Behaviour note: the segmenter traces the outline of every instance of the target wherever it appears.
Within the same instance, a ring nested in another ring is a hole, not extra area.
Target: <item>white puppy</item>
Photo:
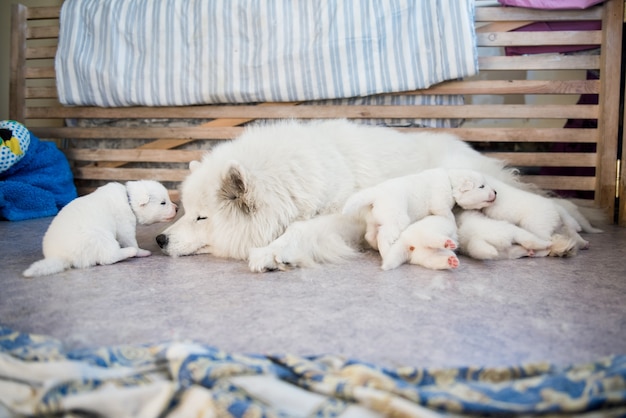
[[[378,249],[384,260],[390,247],[400,236],[401,232],[414,222],[429,215],[436,215],[447,218],[454,224],[454,216],[452,212],[455,203],[466,209],[480,209],[492,204],[496,199],[496,193],[486,181],[483,175],[474,170],[437,168],[422,171],[416,174],[391,179],[369,188],[364,189],[352,195],[346,202],[343,208],[343,215],[357,215],[362,212],[367,222],[365,239],[374,249]]]
[[[524,229],[545,241],[551,241],[554,235],[565,238],[571,245],[567,246],[555,245],[551,251],[551,255],[558,256],[572,255],[579,249],[584,249],[588,247],[588,242],[579,235],[578,231],[593,232],[601,232],[589,224],[575,206],[561,199],[554,199],[513,187],[493,177],[487,177],[487,181],[498,191],[498,198],[493,204],[483,209],[484,214],[493,219],[507,221]],[[577,219],[583,220],[582,225]]]
[[[394,269],[406,262],[432,269],[456,269],[459,265],[459,261],[454,251],[458,245],[457,230],[455,222],[446,216],[429,215],[413,223],[401,233],[400,237],[390,248],[382,264],[382,270]]]
[[[548,255],[552,244],[550,240],[545,240],[522,228],[507,221],[489,218],[479,211],[478,210],[460,211],[456,216],[458,229],[459,247],[460,252],[476,259],[486,260],[509,259],[515,259],[523,257],[542,256]],[[502,198],[499,194],[498,201]]]
[[[136,239],[136,224],[146,224],[171,221],[176,215],[177,207],[170,199],[166,188],[155,180],[129,181],[125,185],[118,183],[110,183],[100,187],[90,194],[77,198],[64,207],[52,221],[43,239],[43,249],[44,259],[35,262],[22,274],[26,277],[32,277],[53,274],[71,268],[85,268],[99,264],[103,265],[112,264],[130,257],[142,257],[149,256],[151,252],[139,248]]]

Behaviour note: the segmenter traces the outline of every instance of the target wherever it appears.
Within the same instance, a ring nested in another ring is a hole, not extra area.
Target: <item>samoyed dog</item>
[[[483,209],[483,214],[490,218],[509,222],[531,233],[545,241],[550,241],[555,237],[565,237],[573,245],[562,247],[559,252],[552,248],[551,255],[556,256],[574,255],[578,249],[587,249],[589,243],[578,234],[582,231],[593,233],[601,232],[601,230],[593,227],[571,202],[556,198],[552,198],[529,192],[513,186],[493,177],[487,176],[487,181],[494,186],[498,192],[498,197],[493,204]]]
[[[348,197],[357,191],[389,179],[436,167],[473,169],[493,176],[509,184],[517,184],[515,170],[508,169],[502,161],[484,156],[456,137],[445,133],[405,133],[389,128],[360,125],[343,120],[331,120],[303,122],[289,120],[248,127],[238,139],[218,144],[199,161],[190,164],[190,173],[181,185],[181,199],[185,214],[155,238],[164,253],[173,256],[209,253],[219,257],[247,260],[251,271],[263,272],[294,266],[300,258],[318,263],[334,261],[348,243],[359,241],[365,232],[365,224],[340,213]]]
[[[86,268],[91,266],[112,264],[131,257],[145,257],[151,255],[150,251],[139,248],[136,238],[136,224],[147,224],[171,221],[176,216],[177,206],[170,200],[167,189],[159,182],[148,180],[126,182],[126,184],[110,183],[100,187],[90,194],[77,198],[64,207],[53,219],[43,238],[43,251],[44,259],[35,262],[22,274],[26,277],[33,277],[54,274],[70,268]]]
[[[342,210],[343,215],[362,216],[366,219],[366,229],[365,238],[371,247],[379,251],[384,260],[390,247],[400,236],[401,232],[414,222],[429,215],[436,215],[447,218],[454,224],[453,206],[457,205],[465,209],[481,209],[493,203],[496,198],[496,192],[486,181],[484,176],[476,170],[435,168],[425,170],[415,174],[390,179],[379,184],[359,191],[349,197]],[[366,215],[360,215],[364,210]]]

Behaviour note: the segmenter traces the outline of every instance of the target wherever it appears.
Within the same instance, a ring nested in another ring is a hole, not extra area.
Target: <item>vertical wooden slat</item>
[[[18,4],[13,4],[11,11],[11,52],[10,75],[10,96],[9,117],[14,120],[24,122],[25,108],[25,81],[24,70],[26,65],[25,61],[26,53],[27,11],[25,6]]]
[[[619,114],[621,70],[621,56],[617,52],[622,50],[622,28],[624,4],[624,0],[610,0],[604,3],[603,16],[603,42],[601,50],[601,62],[600,73],[601,83],[599,99],[601,117],[598,120],[599,135],[597,173],[597,191],[595,201],[600,207],[608,209],[609,213],[613,213],[615,208],[615,197],[616,187]]]

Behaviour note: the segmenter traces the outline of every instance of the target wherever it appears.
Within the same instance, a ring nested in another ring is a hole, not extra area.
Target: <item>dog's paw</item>
[[[251,248],[249,253],[248,262],[249,269],[253,272],[260,273],[278,270],[278,265],[276,261],[274,253],[272,249],[268,247],[260,247],[258,248]]]
[[[448,266],[450,269],[454,269],[458,268],[459,264],[459,260],[457,256],[453,255],[452,255],[448,257],[447,262]]]
[[[151,255],[151,251],[138,248],[135,257],[147,257]]]
[[[455,250],[457,247],[458,246],[456,242],[451,239],[449,239],[445,241],[443,248],[453,250]]]

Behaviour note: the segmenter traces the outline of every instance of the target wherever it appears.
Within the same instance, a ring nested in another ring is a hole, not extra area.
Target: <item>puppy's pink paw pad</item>
[[[444,244],[444,248],[453,250],[457,248],[456,244],[454,241],[450,240],[446,240]]]
[[[448,264],[450,268],[457,268],[459,265],[459,261],[457,257],[455,256],[451,256],[449,257],[448,258]]]

